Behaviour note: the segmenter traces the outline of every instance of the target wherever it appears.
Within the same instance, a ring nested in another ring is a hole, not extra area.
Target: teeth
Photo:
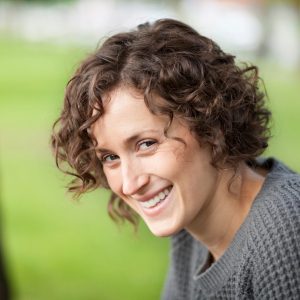
[[[143,202],[141,202],[141,205],[146,208],[154,207],[156,205],[162,200],[164,200],[169,193],[171,189],[171,188],[169,189],[165,189],[165,190],[161,192],[153,198],[147,201]]]
[[[166,195],[165,194],[164,192],[160,192],[158,196],[160,199],[160,200],[164,199]]]

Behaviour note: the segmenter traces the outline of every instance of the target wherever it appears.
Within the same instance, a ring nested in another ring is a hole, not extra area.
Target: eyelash
[[[112,162],[113,160],[110,161],[106,160],[107,158],[112,157],[117,157],[117,155],[111,154],[107,154],[103,155],[100,159],[102,163],[108,162]]]
[[[138,149],[139,147],[138,151],[139,149],[140,151],[141,145],[148,143],[149,143],[151,144],[147,146],[147,149],[141,151],[146,151],[150,148],[155,144],[158,143],[154,140],[145,140],[141,141],[141,142],[137,144]]]
[[[143,140],[137,144],[137,151],[147,151],[152,148],[152,146],[156,144],[158,142],[154,140]],[[100,158],[101,162],[104,163],[108,162],[112,162],[117,159],[107,160],[107,158],[118,158],[118,156],[114,154],[106,154],[101,157]],[[143,144],[147,144],[148,142],[147,148],[145,149],[141,149],[141,147]],[[149,144],[150,142],[150,146]]]

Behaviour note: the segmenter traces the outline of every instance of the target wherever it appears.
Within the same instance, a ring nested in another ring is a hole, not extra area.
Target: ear
[[[225,136],[223,131],[219,128],[215,130],[215,135],[214,140],[215,144],[224,145],[224,146],[226,145],[225,140]]]
[[[221,168],[225,167],[226,163],[225,156],[226,158],[226,152],[228,152],[227,145],[226,146],[225,136],[222,130],[218,128],[218,129],[215,130],[211,145],[212,149],[212,164],[216,167]]]

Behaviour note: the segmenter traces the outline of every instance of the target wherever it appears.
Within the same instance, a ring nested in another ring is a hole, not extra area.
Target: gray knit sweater
[[[232,242],[221,258],[209,267],[210,254],[203,245],[184,230],[173,236],[172,240],[171,263],[162,298],[166,300],[217,299],[300,299],[300,175],[293,172],[281,163],[273,159],[268,159],[262,163],[270,169],[263,186],[256,198],[246,219],[236,234]]]

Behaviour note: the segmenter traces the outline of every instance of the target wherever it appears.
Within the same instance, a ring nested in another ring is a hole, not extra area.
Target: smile
[[[169,193],[172,188],[173,187],[168,187],[159,193],[154,197],[150,199],[147,201],[141,202],[141,206],[145,208],[152,208],[156,206],[156,205],[160,203],[164,200],[165,200]]]

